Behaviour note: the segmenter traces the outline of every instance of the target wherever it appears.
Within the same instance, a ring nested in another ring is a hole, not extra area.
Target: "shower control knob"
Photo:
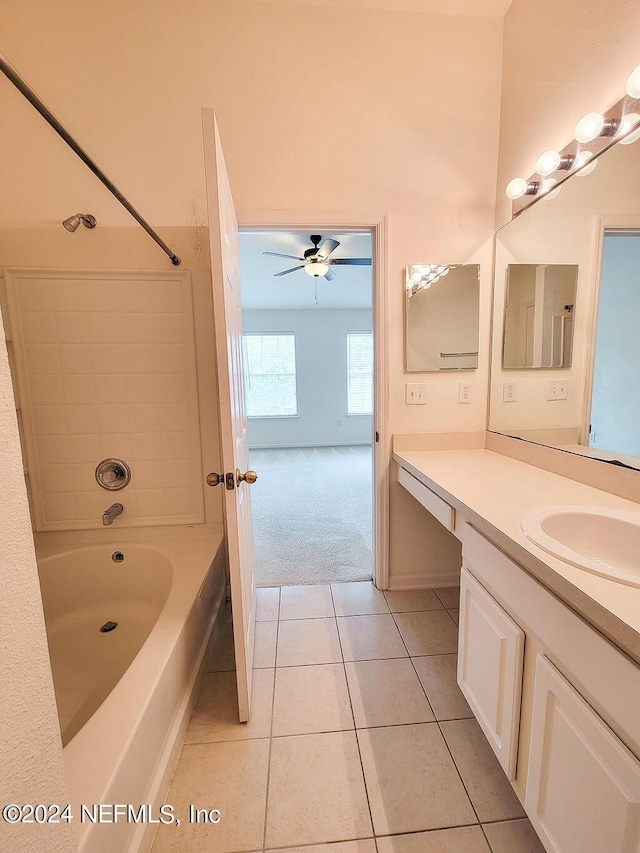
[[[245,474],[241,474],[237,468],[236,473],[236,479],[238,484],[244,481],[249,485],[255,483],[257,479],[257,475],[254,471],[248,470]]]
[[[224,474],[220,474],[213,472],[207,475],[206,481],[209,486],[214,487],[224,482]]]

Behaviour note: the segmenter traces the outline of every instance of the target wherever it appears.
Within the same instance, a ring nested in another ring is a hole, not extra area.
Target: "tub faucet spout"
[[[114,503],[103,513],[102,518],[103,525],[111,525],[116,517],[120,515],[123,511],[123,505],[119,503]]]

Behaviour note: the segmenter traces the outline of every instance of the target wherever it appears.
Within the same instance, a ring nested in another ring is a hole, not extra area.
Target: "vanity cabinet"
[[[467,569],[463,568],[461,574],[458,657],[458,683],[509,779],[515,777],[522,683],[524,646],[524,632],[496,601],[492,598]]]
[[[640,668],[516,563],[470,525],[464,523],[459,640],[458,682],[548,853],[639,853],[640,841]]]

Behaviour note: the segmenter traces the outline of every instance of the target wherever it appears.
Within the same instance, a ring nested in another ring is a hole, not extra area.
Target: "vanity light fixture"
[[[536,195],[539,191],[541,187],[541,183],[536,181],[529,182],[522,178],[518,177],[513,179],[507,184],[506,191],[506,196],[512,200],[516,200],[526,195]]]
[[[455,266],[432,264],[430,265],[412,265],[407,267],[406,272],[406,289],[410,298],[423,289],[428,289],[434,284],[449,273]]]
[[[592,173],[596,168],[599,161],[593,158],[593,153],[585,150],[578,153],[576,160],[576,171],[575,173],[577,177],[584,177]]]
[[[544,196],[545,200],[549,200],[554,198],[558,196],[562,188],[561,186],[554,188],[558,182],[555,178],[546,178],[542,183],[542,187],[540,193]]]
[[[571,154],[562,156],[558,151],[553,150],[549,150],[540,155],[536,163],[536,170],[539,175],[546,177],[559,170],[563,171],[572,169],[576,160],[576,156]]]
[[[593,141],[599,137],[614,136],[618,131],[620,127],[620,120],[605,116],[596,112],[592,112],[584,115],[577,123],[575,129],[575,138],[577,142],[585,144]]]
[[[625,145],[632,144],[640,139],[640,114],[636,113],[627,113],[622,120],[620,130],[620,134],[627,134],[624,138],[620,139],[620,144]],[[637,125],[636,131],[631,129]]]

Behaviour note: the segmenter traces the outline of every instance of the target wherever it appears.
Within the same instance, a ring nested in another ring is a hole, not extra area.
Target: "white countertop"
[[[628,586],[584,571],[548,554],[526,538],[520,527],[521,519],[530,511],[548,506],[579,505],[640,512],[640,505],[600,490],[488,450],[442,450],[438,451],[400,451],[393,454],[398,463],[464,515],[466,519],[566,603],[636,661],[640,664],[640,588]]]

